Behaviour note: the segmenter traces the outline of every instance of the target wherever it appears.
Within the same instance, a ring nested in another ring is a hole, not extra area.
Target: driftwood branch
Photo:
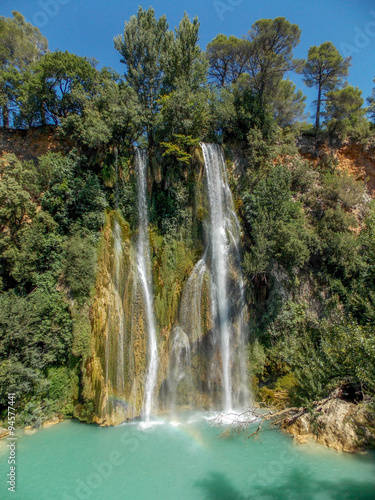
[[[220,414],[212,421],[212,425],[217,426],[225,425],[225,428],[219,437],[229,437],[235,434],[243,433],[247,430],[251,423],[255,422],[259,422],[257,429],[247,437],[255,436],[260,432],[264,421],[271,421],[271,425],[278,425],[284,421],[286,415],[290,414],[293,415],[297,413],[299,417],[307,410],[303,408],[292,407],[281,410],[274,408],[268,409],[268,411],[262,411],[256,408],[250,408],[239,414],[234,414],[224,415]]]
[[[260,420],[259,424],[256,430],[247,437],[249,438],[253,436],[257,436],[261,430],[264,421],[271,421],[271,425],[277,426],[283,422],[286,415],[293,413],[298,412],[298,416],[301,416],[306,410],[305,408],[301,408],[291,407],[292,408],[287,408],[283,410],[274,412],[272,411],[266,413],[259,416]],[[282,417],[281,419],[277,417]]]
[[[259,406],[264,403],[260,403],[257,408],[250,408],[239,414],[230,414],[224,415],[220,414],[212,421],[212,425],[220,426],[225,425],[225,428],[219,437],[229,437],[235,434],[242,433],[247,430],[251,423],[258,422],[258,426],[256,430],[247,436],[248,438],[258,435],[262,428],[263,423],[270,420],[270,425],[277,426],[284,423],[288,426],[293,424],[296,420],[308,411],[307,407],[290,407],[282,409],[272,407],[264,410]],[[341,390],[337,389],[326,398],[319,401],[314,401],[314,411],[318,412],[321,411],[324,404],[331,400],[340,398],[341,394]]]

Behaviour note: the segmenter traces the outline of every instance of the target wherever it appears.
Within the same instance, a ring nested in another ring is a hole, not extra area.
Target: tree
[[[67,137],[76,141],[81,145],[91,149],[100,149],[113,142],[117,144],[131,144],[137,140],[142,133],[141,111],[137,96],[133,88],[119,80],[119,76],[106,68],[103,68],[96,76],[92,86],[88,92],[81,88],[72,90],[72,98],[80,103],[82,111],[77,114],[71,114],[61,120],[61,132]]]
[[[21,297],[12,291],[0,294],[0,405],[4,407],[6,400],[6,391],[11,390],[17,394],[19,400],[41,391],[46,388],[44,371],[48,365],[66,364],[72,341],[72,321],[62,292],[58,292],[49,281],[41,277],[39,285],[35,290],[26,297]]]
[[[350,58],[343,58],[339,52],[331,42],[325,42],[318,47],[316,46],[311,47],[308,52],[308,58],[305,66],[303,70],[303,75],[304,83],[309,87],[317,87],[318,91],[318,95],[316,103],[316,123],[315,121],[316,130],[320,130],[320,117],[322,104],[327,98],[327,93],[336,90],[342,85],[344,77],[348,76],[348,69],[350,65]]]
[[[173,135],[184,135],[202,139],[207,131],[209,116],[209,93],[208,89],[199,89],[195,92],[191,90],[189,86],[186,82],[182,82],[173,92],[160,98],[161,109],[158,118],[158,131],[161,138],[170,140]]]
[[[252,79],[251,86],[258,95],[262,105],[269,99],[286,72],[291,71],[301,71],[303,64],[302,60],[293,59],[293,49],[299,44],[301,31],[297,24],[292,24],[283,17],[279,17],[274,19],[263,19],[256,21],[247,35],[247,39],[251,41],[248,63],[248,71]]]
[[[38,28],[33,26],[25,21],[24,17],[18,11],[12,11],[13,18],[0,17],[0,102],[2,113],[3,126],[9,127],[10,123],[9,109],[12,104],[15,105],[19,83],[19,76],[30,64],[34,63],[43,55],[48,52],[48,43],[45,37],[43,37]]]
[[[164,14],[158,21],[155,17],[155,11],[151,7],[146,11],[139,7],[137,15],[132,17],[125,24],[123,36],[119,35],[114,39],[115,48],[123,55],[121,60],[126,66],[125,79],[136,92],[142,109],[144,123],[150,146],[154,144],[154,137],[153,128],[156,115],[159,108],[158,100],[161,94],[164,81],[167,58],[170,46],[173,40],[173,33],[168,30],[168,24]]]
[[[7,158],[2,160],[0,164],[0,176],[1,180],[0,187],[0,241],[5,240],[8,238],[14,240],[18,231],[28,224],[28,220],[33,217],[36,211],[36,205],[33,201],[29,193],[25,188],[25,169],[17,160],[14,155],[8,155]]]
[[[1,66],[12,65],[18,70],[22,70],[31,63],[35,62],[48,51],[48,43],[45,37],[40,32],[38,28],[25,21],[25,18],[18,11],[12,11],[13,18],[0,17],[0,62]]]
[[[373,121],[375,121],[375,86],[372,91],[372,96],[367,99],[367,101],[369,104],[368,112]],[[373,81],[375,85],[375,77]]]
[[[350,132],[354,132],[358,129],[360,125],[366,125],[367,121],[364,116],[367,111],[363,108],[364,100],[362,97],[362,92],[359,88],[349,85],[341,89],[327,93],[327,100],[325,112],[325,119],[329,132],[343,138]]]
[[[170,50],[163,89],[163,95],[159,98],[160,112],[157,120],[158,128],[158,138],[162,141],[168,140],[174,142],[176,136],[182,135],[187,136],[193,136],[197,141],[204,136],[207,130],[209,93],[206,84],[207,63],[198,44],[199,36],[199,23],[197,17],[191,22],[185,13],[176,31],[176,35],[170,46]]]
[[[307,220],[301,203],[293,200],[291,185],[292,176],[285,167],[279,166],[271,169],[266,178],[262,178],[251,190],[246,190],[243,195],[244,213],[253,243],[250,252],[245,254],[244,265],[245,271],[251,279],[257,275],[265,275],[270,272],[275,262],[287,269],[295,267],[302,267],[309,259],[314,239],[312,232]]]
[[[206,53],[209,63],[209,76],[220,88],[227,84],[236,83],[239,77],[245,72],[248,61],[250,45],[249,41],[240,39],[234,36],[228,36],[219,33],[208,45]]]
[[[175,37],[169,47],[169,52],[167,60],[166,75],[166,81],[163,85],[169,90],[175,88],[183,81],[188,85],[191,90],[196,90],[205,82],[207,69],[207,64],[203,57],[202,52],[198,44],[199,38],[199,28],[200,24],[196,16],[191,23],[186,11],[178,26],[175,30]]]
[[[279,82],[275,93],[271,100],[275,117],[278,124],[282,127],[290,126],[297,121],[305,118],[304,114],[306,97],[300,89],[296,90],[296,85],[291,80],[287,79]]]
[[[43,157],[43,166],[50,165],[50,176],[47,189],[41,196],[42,209],[49,213],[58,224],[58,231],[62,234],[71,234],[77,231],[86,230],[93,232],[101,230],[104,220],[104,211],[107,206],[107,202],[98,178],[91,172],[81,171],[79,159],[72,153],[65,157],[58,153],[49,153]]]
[[[79,113],[83,110],[80,100],[76,98],[76,93],[81,90],[85,92],[91,92],[97,73],[95,62],[84,57],[80,57],[72,53],[56,51],[45,55],[35,64],[31,68],[25,79],[20,96],[21,112],[21,120],[30,122],[35,116],[40,120],[42,125],[49,123],[59,124],[61,119],[72,113]]]

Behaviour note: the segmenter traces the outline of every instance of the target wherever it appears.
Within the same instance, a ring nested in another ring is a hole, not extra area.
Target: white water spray
[[[217,305],[218,322],[220,333],[220,346],[222,361],[223,406],[224,412],[229,412],[232,408],[231,366],[230,367],[231,353],[230,339],[231,335],[229,322],[227,270],[227,251],[228,247],[226,230],[228,206],[224,181],[224,171],[225,167],[221,152],[217,145],[209,144],[202,144],[208,187],[208,192],[210,212],[210,226],[212,269],[212,303]]]
[[[148,338],[148,367],[143,404],[143,418],[145,422],[149,422],[150,416],[154,409],[154,396],[157,378],[158,362],[158,353],[154,314],[153,307],[153,298],[151,272],[151,255],[149,242],[148,225],[148,211],[146,194],[147,192],[147,157],[146,152],[137,149],[135,159],[137,174],[138,206],[139,232],[137,246],[137,265],[139,277],[142,286],[146,315]]]

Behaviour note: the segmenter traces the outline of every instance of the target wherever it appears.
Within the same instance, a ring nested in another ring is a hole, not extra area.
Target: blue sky
[[[145,8],[153,6],[158,17],[163,14],[167,15],[170,28],[174,28],[179,22],[185,10],[193,18],[196,14],[201,22],[200,35],[200,44],[203,49],[219,32],[228,35],[244,36],[255,21],[262,18],[286,17],[290,22],[298,24],[302,30],[301,41],[295,52],[295,56],[306,58],[308,47],[330,41],[345,55],[352,55],[352,66],[350,70],[349,83],[360,88],[365,98],[371,95],[375,73],[375,2],[371,0],[312,0],[305,2],[297,0],[191,0],[183,0],[179,3],[166,0],[155,0],[145,3],[131,0],[8,0],[0,0],[0,15],[11,16],[12,9],[19,11],[33,24],[38,26],[49,41],[50,50],[66,50],[82,56],[93,57],[99,61],[99,66],[109,66],[123,74],[123,65],[119,62],[120,58],[113,45],[113,36],[123,32],[124,21],[134,14],[140,4]],[[311,111],[310,104],[315,95],[314,91],[306,87],[297,75],[290,76],[308,97],[307,111]]]

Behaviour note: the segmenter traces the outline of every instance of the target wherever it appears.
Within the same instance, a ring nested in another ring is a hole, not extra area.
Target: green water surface
[[[219,438],[220,430],[212,427],[200,416],[190,417],[178,425],[167,422],[142,431],[136,424],[127,424],[114,428],[102,428],[73,421],[66,421],[53,427],[41,430],[30,436],[20,436],[17,442],[16,493],[7,492],[8,452],[4,439],[0,444],[0,499],[45,500],[70,500],[74,499],[107,500],[127,499],[132,500],[231,500],[338,499],[375,499],[375,458],[373,454],[355,456],[336,452],[315,444],[307,445],[295,445],[290,437],[276,430],[265,430],[256,441],[238,436],[231,439]]]

